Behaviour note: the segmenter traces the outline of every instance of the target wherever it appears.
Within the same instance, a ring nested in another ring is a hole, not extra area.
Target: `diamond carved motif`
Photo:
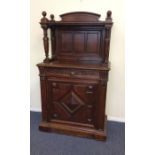
[[[84,105],[86,104],[80,99],[81,98],[77,96],[74,91],[72,91],[69,93],[61,99],[61,102],[60,102],[67,111],[71,114],[73,114]]]

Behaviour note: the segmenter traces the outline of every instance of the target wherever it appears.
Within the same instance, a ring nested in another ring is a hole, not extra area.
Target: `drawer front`
[[[50,93],[50,97],[49,101],[51,114],[50,113],[51,120],[55,119],[60,120],[74,122],[80,123],[93,124],[94,120],[94,114],[97,97],[97,90],[98,86],[97,85],[83,84],[78,83],[78,84],[51,81],[49,85]]]
[[[47,76],[58,77],[72,78],[76,78],[89,79],[99,79],[99,71],[91,70],[85,70],[75,69],[77,70],[71,69],[59,69],[51,68],[53,69],[48,69],[46,70],[46,74]]]

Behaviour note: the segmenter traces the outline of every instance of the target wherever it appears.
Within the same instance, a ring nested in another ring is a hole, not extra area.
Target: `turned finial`
[[[50,15],[51,21],[54,21],[54,15],[52,14]]]
[[[47,14],[46,11],[43,11],[42,13],[43,17],[46,17]]]
[[[110,11],[111,10],[107,11],[107,14],[106,21],[111,21],[113,19],[111,18],[112,12]]]
[[[47,33],[49,21],[46,17],[47,14],[44,10],[42,13],[43,18],[42,16],[41,21],[41,23],[40,21],[41,26],[43,29],[43,42],[44,46],[45,56],[44,63],[49,63],[50,62],[49,53],[49,42],[48,33]]]
[[[42,16],[41,23],[43,23],[43,24],[48,22],[48,19],[46,17],[47,14],[46,11],[43,11],[42,14],[43,18]]]

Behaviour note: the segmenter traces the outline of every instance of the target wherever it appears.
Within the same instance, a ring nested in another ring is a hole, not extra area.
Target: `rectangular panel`
[[[77,52],[84,52],[84,33],[74,33],[74,51]]]
[[[64,52],[72,52],[72,33],[70,32],[62,32],[61,35],[61,50]]]
[[[99,41],[98,33],[87,33],[87,52],[96,53],[100,52],[99,51],[98,49]]]

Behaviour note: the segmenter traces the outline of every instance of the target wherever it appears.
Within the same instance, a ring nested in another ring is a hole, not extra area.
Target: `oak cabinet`
[[[98,14],[87,12],[73,12],[60,15],[61,21],[54,21],[54,15],[52,15],[50,20],[46,18],[46,12],[42,13],[43,17],[40,23],[44,33],[43,41],[45,53],[45,58],[43,62],[38,64],[41,88],[42,110],[42,120],[38,128],[42,131],[62,133],[79,136],[87,137],[102,140],[106,140],[106,116],[105,112],[107,83],[108,79],[108,73],[110,69],[110,65],[108,60],[109,54],[110,36],[112,24],[111,11],[107,11],[107,16],[105,21],[100,21],[97,19],[101,16]],[[50,36],[51,50],[52,57],[49,59],[49,40],[47,32],[49,28],[51,32]]]

